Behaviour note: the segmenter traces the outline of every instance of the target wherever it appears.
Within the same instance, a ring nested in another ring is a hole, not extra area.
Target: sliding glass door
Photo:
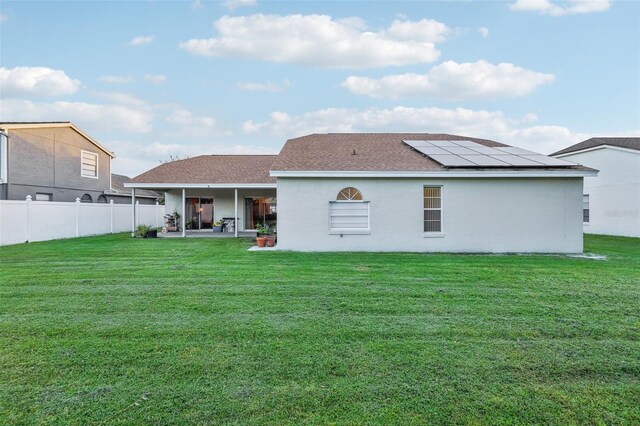
[[[265,225],[271,228],[275,227],[277,220],[277,207],[276,198],[272,197],[245,197],[244,214],[244,226],[245,230],[255,230],[257,225]]]
[[[191,198],[186,198],[186,205],[187,209],[186,214],[186,229],[198,230],[205,229],[212,229],[214,215],[213,202],[213,198],[189,197]]]

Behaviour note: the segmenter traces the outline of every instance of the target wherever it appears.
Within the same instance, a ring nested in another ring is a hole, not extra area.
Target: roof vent
[[[352,154],[353,156],[357,155],[357,150],[355,149],[353,149]]]

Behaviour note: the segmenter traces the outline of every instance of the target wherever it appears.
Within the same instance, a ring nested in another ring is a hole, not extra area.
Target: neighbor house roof
[[[269,172],[274,161],[277,156],[273,155],[203,155],[196,157],[164,163],[132,179],[132,183],[155,183],[160,184],[164,183],[181,184],[275,184],[276,179],[270,176]]]
[[[108,195],[115,196],[131,196],[131,188],[125,188],[124,184],[133,181],[129,176],[122,175],[111,173],[111,191]],[[155,198],[159,198],[160,194],[154,191],[150,190],[142,189],[138,189],[136,192],[136,197]]]
[[[5,130],[19,129],[40,128],[63,127],[67,127],[72,129],[81,135],[112,158],[115,158],[115,155],[105,147],[95,140],[72,123],[68,121],[51,121],[49,122],[0,122],[0,129]]]
[[[458,141],[467,140],[489,147],[506,147],[510,146],[495,141],[447,134],[409,133],[332,133],[328,134],[315,134],[288,140],[272,167],[272,171],[277,175],[281,172],[308,171],[374,172],[437,172],[450,170],[439,163],[408,146],[402,141],[431,140],[449,140]],[[571,168],[587,169],[581,166],[576,165]],[[558,169],[549,166],[543,169]]]
[[[575,152],[606,145],[611,146],[636,150],[640,151],[640,137],[594,137],[551,154],[552,156]]]

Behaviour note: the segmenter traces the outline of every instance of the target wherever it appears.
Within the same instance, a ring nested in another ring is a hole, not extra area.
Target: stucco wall
[[[590,222],[584,226],[584,233],[630,236],[640,237],[640,152],[631,152],[607,148],[603,148],[592,151],[568,155],[560,158],[600,170],[598,177],[588,177],[584,179],[584,193],[589,194],[590,208]]]
[[[234,189],[189,189],[185,192],[187,197],[203,197],[214,198],[214,221],[220,220],[224,217],[234,217],[235,206],[234,201]],[[275,197],[276,193],[276,189],[238,189],[238,204],[239,230],[244,230],[244,197]],[[167,214],[173,213],[175,211],[182,215],[182,191],[178,189],[165,192],[165,210]]]
[[[278,244],[280,249],[308,251],[404,251],[427,252],[581,252],[583,248],[582,229],[582,178],[498,179],[340,179],[278,178]],[[329,233],[329,201],[335,200],[339,190],[352,185],[361,191],[365,200],[370,202],[370,235],[333,235]],[[443,185],[443,236],[426,238],[423,229],[423,185]]]
[[[81,135],[70,128],[30,128],[9,130],[8,159],[8,199],[23,200],[28,194],[35,198],[35,192],[52,193],[54,201],[72,201],[86,193],[90,194],[95,201],[98,195],[110,189],[110,157]],[[98,154],[98,179],[81,177],[81,150],[89,151]]]

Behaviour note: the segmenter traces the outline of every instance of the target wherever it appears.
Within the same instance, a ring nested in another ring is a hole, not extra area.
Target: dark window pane
[[[441,211],[439,210],[425,210],[424,213],[424,220],[430,221],[433,220],[440,221],[441,217]]]
[[[424,232],[441,232],[441,222],[439,221],[425,221],[424,224]]]

